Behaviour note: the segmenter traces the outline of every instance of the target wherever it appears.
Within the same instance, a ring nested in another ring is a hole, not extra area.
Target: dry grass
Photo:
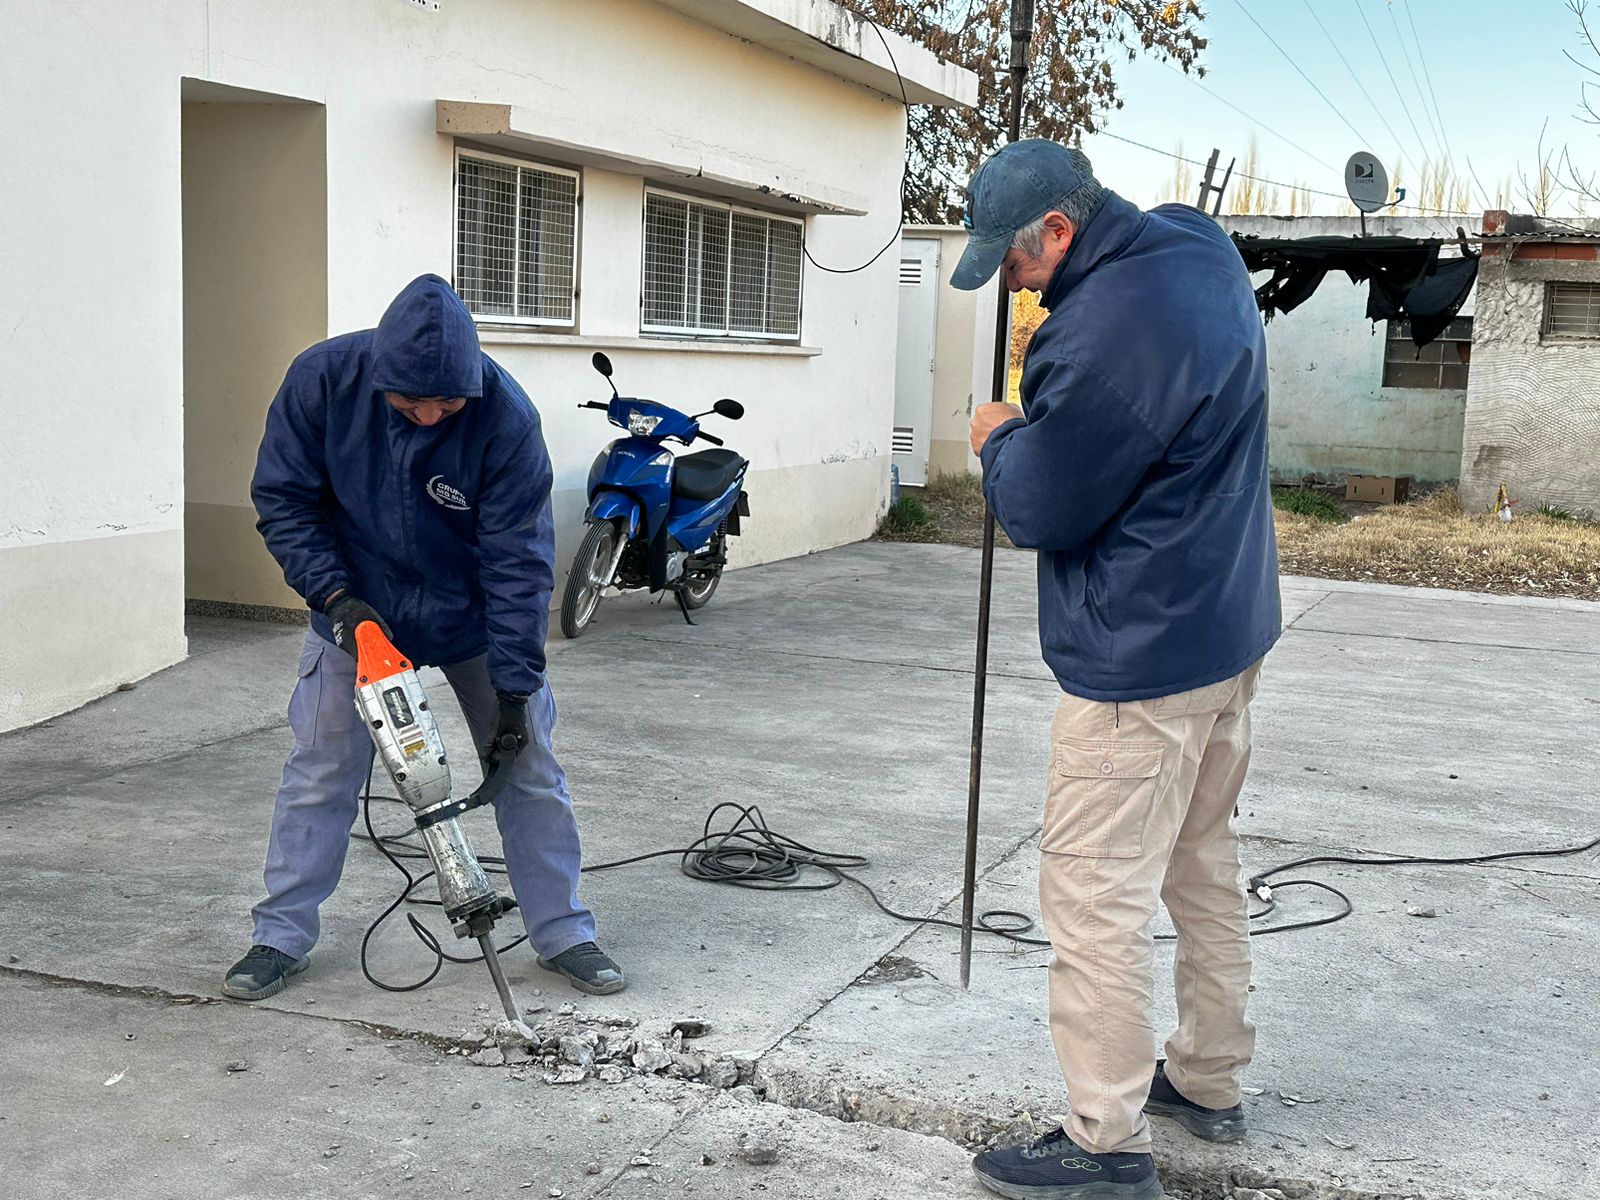
[[[1522,595],[1568,596],[1600,601],[1600,524],[1557,519],[1536,513],[1521,513],[1507,524],[1488,514],[1463,514],[1456,491],[1449,488],[1407,505],[1374,508],[1346,524],[1335,525],[1293,512],[1275,511],[1281,569],[1287,574]]]
[[[1401,507],[1365,506],[1356,518],[1340,525],[1297,512],[1275,510],[1281,568],[1284,574],[1520,595],[1567,596],[1600,601],[1600,523],[1569,520],[1526,511],[1507,524],[1487,514],[1463,514],[1456,491],[1448,488]],[[946,543],[975,547],[981,545],[983,506],[980,480],[974,475],[936,475],[927,488],[906,493],[920,498],[930,520],[909,528],[880,528],[880,539]],[[997,545],[1011,545],[1002,531],[997,533]]]
[[[984,509],[981,481],[978,476],[963,474],[936,474],[923,489],[904,488],[902,503],[911,498],[919,500],[929,519],[926,523],[909,527],[886,516],[875,535],[878,540],[928,542],[962,545],[975,548],[981,547]],[[997,527],[996,546],[1011,547],[1009,538]]]

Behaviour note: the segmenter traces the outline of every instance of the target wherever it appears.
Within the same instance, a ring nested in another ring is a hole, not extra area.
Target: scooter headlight
[[[628,410],[627,426],[630,433],[635,436],[650,436],[661,421],[661,416],[643,413],[637,410]]]

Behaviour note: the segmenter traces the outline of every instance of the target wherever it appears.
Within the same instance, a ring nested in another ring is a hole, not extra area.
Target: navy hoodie
[[[367,602],[390,624],[397,648],[419,663],[457,663],[487,652],[490,679],[497,690],[526,694],[542,686],[553,567],[552,472],[536,412],[521,387],[480,348],[472,318],[454,290],[438,276],[424,275],[405,287],[374,329],[332,338],[297,356],[268,412],[252,486],[260,531],[290,586],[308,601],[315,631],[331,641],[331,626],[322,611],[330,595],[343,587]],[[467,405],[430,428],[415,425],[386,402],[385,390],[418,397],[468,397]]]
[[[1048,312],[1026,355],[1021,387],[1025,417],[997,427],[982,450],[985,494],[1000,524],[1018,546],[1038,549],[1039,617],[1043,655],[1065,692],[1095,701],[1132,701],[1176,693],[1231,678],[1262,658],[1280,635],[1281,616],[1267,454],[1268,394],[1265,339],[1246,268],[1218,224],[1193,208],[1168,204],[1146,213],[1111,193],[1078,232],[1040,301]]]

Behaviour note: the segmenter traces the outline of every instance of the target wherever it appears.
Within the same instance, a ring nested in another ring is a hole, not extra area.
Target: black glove
[[[387,638],[392,638],[392,631],[374,609],[364,601],[347,592],[340,592],[325,611],[331,622],[334,641],[338,647],[353,657],[357,655],[355,632],[358,625],[366,621],[376,622]]]
[[[494,766],[506,752],[513,757],[527,746],[529,739],[527,729],[527,695],[496,691],[497,709],[495,726],[489,741],[483,750],[482,757],[487,765]],[[503,741],[508,735],[516,740],[514,749],[503,749]]]

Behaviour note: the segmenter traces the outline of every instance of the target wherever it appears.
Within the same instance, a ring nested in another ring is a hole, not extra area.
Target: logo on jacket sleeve
[[[459,490],[445,481],[442,475],[436,475],[427,482],[426,491],[436,502],[445,508],[464,511],[470,508],[466,496]]]

